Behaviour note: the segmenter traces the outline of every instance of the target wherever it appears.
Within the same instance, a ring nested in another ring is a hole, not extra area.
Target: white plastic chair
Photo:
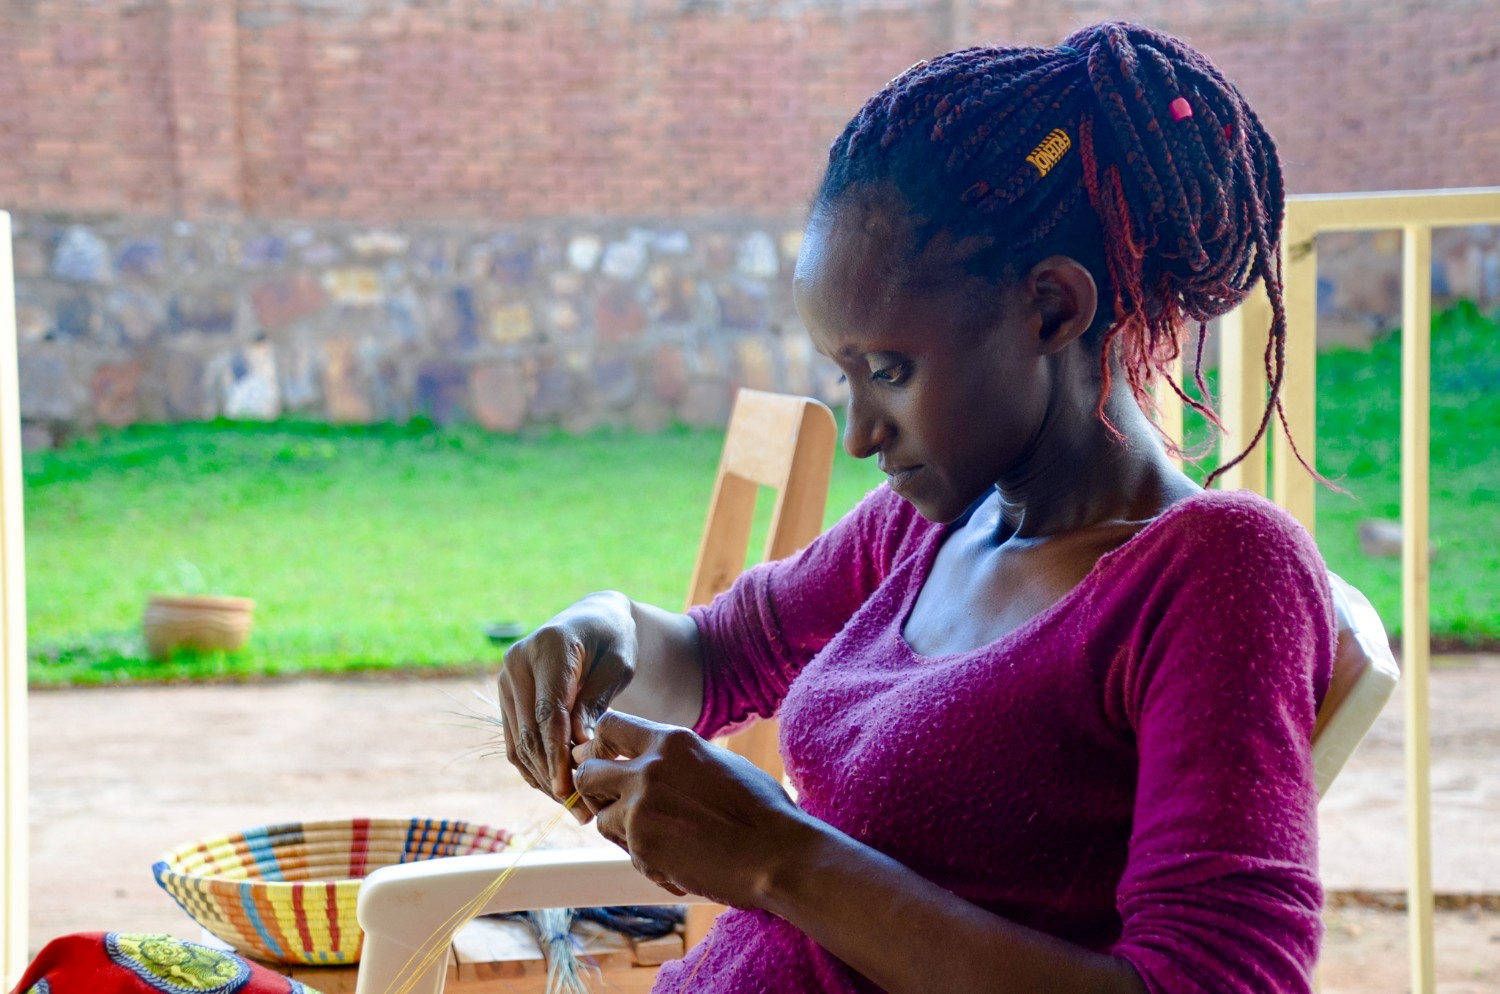
[[[444,957],[414,978],[409,968],[418,949],[499,876],[515,864],[511,877],[483,910],[487,914],[543,908],[706,903],[696,897],[681,898],[656,886],[635,870],[627,854],[613,847],[533,851],[518,862],[513,854],[465,856],[387,867],[372,874],[361,888],[357,915],[365,934],[356,994],[441,993],[446,977],[448,961]],[[1398,672],[1383,626],[1367,598],[1340,578],[1330,573],[1339,633],[1334,673],[1314,727],[1312,746],[1317,792],[1321,799],[1367,732],[1397,684]]]
[[[1396,687],[1400,674],[1381,620],[1366,596],[1334,573],[1329,574],[1339,631],[1337,653],[1332,678],[1316,720],[1313,735],[1313,755],[1318,796],[1322,798],[1375,721]]]

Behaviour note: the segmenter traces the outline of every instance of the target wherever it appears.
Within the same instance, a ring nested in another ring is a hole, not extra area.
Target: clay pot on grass
[[[202,595],[175,596],[153,595],[149,599],[143,618],[143,627],[149,655],[152,659],[161,660],[168,658],[173,650],[180,648],[233,651],[243,647],[251,631],[254,600],[246,598]]]

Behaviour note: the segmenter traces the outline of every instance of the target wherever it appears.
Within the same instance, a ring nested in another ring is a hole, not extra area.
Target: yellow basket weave
[[[179,846],[152,866],[156,880],[194,920],[245,955],[265,961],[316,965],[356,963],[364,939],[356,919],[356,903],[363,876],[386,865],[448,856],[502,851],[510,847],[511,835],[503,830],[461,821],[413,819],[352,819],[267,826]]]

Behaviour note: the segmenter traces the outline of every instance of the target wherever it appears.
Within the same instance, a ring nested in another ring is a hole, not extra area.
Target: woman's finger
[[[592,759],[635,758],[648,750],[663,736],[679,729],[620,712],[611,710],[604,713],[595,724],[593,739],[574,747],[573,759],[580,763]]]
[[[632,763],[599,759],[591,759],[579,765],[574,772],[574,779],[578,792],[596,816],[623,796],[639,775]]]
[[[521,748],[520,723],[510,686],[513,682],[513,676],[502,671],[498,688],[498,699],[501,710],[503,740],[507,759],[529,785],[539,790],[543,790],[542,786],[538,783]]]
[[[594,726],[607,710],[613,700],[629,682],[632,668],[617,648],[609,648],[589,665],[576,694],[573,715],[575,742],[585,742],[592,738]]]
[[[551,668],[543,673],[537,683],[534,698],[533,713],[540,741],[540,757],[554,796],[565,799],[573,790],[571,762],[572,730],[571,712],[574,708],[579,660],[575,658],[567,668]],[[581,647],[569,646],[568,653],[581,652]]]

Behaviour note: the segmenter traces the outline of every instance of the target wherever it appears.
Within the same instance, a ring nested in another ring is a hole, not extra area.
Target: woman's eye
[[[846,374],[841,373],[838,377],[837,382],[840,385],[846,384],[848,382],[848,378]]]
[[[909,364],[904,362],[873,371],[870,376],[874,380],[894,384],[899,384],[907,377]]]

